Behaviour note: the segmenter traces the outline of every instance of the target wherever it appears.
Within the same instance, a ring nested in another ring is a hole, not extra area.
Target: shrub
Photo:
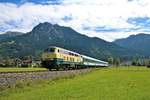
[[[27,64],[22,64],[21,67],[26,68],[30,66]]]
[[[148,60],[147,65],[148,68],[150,68],[150,60]]]

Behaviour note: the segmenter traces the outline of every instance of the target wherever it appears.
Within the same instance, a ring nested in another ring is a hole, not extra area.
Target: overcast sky
[[[128,36],[132,34],[145,33],[149,34],[150,32],[150,0],[0,0],[0,33],[2,33],[8,31],[14,31],[27,32],[32,30],[32,28],[41,22],[49,22],[53,24],[58,24],[62,26],[68,26],[83,34],[85,34],[92,37],[98,37],[104,39],[108,41],[112,41],[119,38],[123,38]]]

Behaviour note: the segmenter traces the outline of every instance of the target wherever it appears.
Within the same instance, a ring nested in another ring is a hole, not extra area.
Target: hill
[[[121,39],[119,39],[113,42],[114,43],[122,47],[127,48],[131,50],[135,50],[140,52],[144,54],[145,55],[150,56],[150,35],[148,34],[141,33],[137,35],[132,35],[127,38]]]
[[[9,38],[4,39],[0,41],[0,56],[5,57],[7,56],[12,57],[21,57],[31,55],[35,56],[39,56],[42,51],[48,47],[54,45],[52,46],[56,46],[64,48],[75,51],[79,53],[83,54],[97,58],[102,59],[106,59],[111,56],[116,57],[126,58],[130,58],[134,56],[139,55],[139,53],[124,48],[112,43],[108,42],[105,41],[99,38],[94,37],[92,38],[81,34],[69,27],[60,26],[56,24],[54,25],[50,23],[46,22],[45,23],[41,23],[38,25],[34,27],[32,31],[25,34]]]

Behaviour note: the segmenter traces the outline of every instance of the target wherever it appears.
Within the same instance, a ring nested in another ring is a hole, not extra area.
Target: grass
[[[0,72],[20,72],[33,71],[39,71],[48,70],[45,68],[0,68]]]
[[[124,68],[107,68],[96,69],[89,73],[85,74],[81,74],[81,75],[69,78],[64,78],[56,80],[50,81],[44,81],[40,83],[29,86],[25,86],[25,87],[11,89],[4,91],[0,93],[0,100],[150,100],[150,69],[143,67],[142,68],[138,67]]]

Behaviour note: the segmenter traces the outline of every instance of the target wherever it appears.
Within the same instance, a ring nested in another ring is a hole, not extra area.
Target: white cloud
[[[128,35],[139,33],[137,32],[104,32],[106,33],[100,32],[96,32],[92,30],[83,30],[84,26],[92,28],[91,29],[95,27],[102,27],[104,26],[111,29],[121,29],[125,28],[128,29],[135,28],[138,26],[131,24],[127,23],[127,19],[131,17],[150,17],[149,8],[150,10],[150,0],[133,0],[129,2],[126,0],[74,0],[63,0],[61,4],[59,5],[46,5],[30,3],[25,3],[19,6],[15,4],[7,3],[0,3],[0,31],[21,31],[26,32],[31,31],[32,28],[40,22],[44,22],[47,21],[53,23],[57,23],[61,25],[69,26],[81,33],[90,36],[94,36],[99,37],[108,41],[111,41],[115,39],[130,36]],[[71,16],[72,20],[65,22],[62,18],[66,17],[64,16]],[[140,29],[139,32],[145,31],[145,29]]]

